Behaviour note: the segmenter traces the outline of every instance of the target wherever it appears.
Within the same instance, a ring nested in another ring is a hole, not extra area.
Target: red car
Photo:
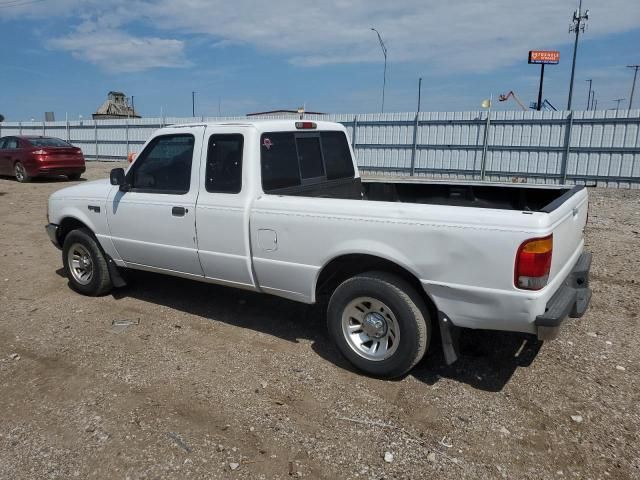
[[[9,136],[0,138],[0,175],[14,175],[18,182],[28,182],[34,177],[42,176],[65,175],[71,180],[78,180],[85,171],[85,161],[82,150],[58,138],[41,136]]]

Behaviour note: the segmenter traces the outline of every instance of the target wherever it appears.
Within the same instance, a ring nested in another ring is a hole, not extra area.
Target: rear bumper
[[[34,169],[33,173],[29,173],[33,176],[54,176],[59,175],[78,174],[83,174],[86,170],[86,166],[42,166]]]
[[[47,225],[46,224],[45,229],[51,241],[56,248],[61,249],[61,246],[59,242],[57,234],[59,227],[58,225],[52,224],[51,223]]]
[[[545,312],[537,316],[534,322],[539,340],[549,340],[557,337],[562,323],[567,317],[580,318],[586,311],[591,300],[592,292],[589,286],[589,278],[592,256],[591,252],[584,252],[579,258],[575,265],[560,287],[546,304]]]

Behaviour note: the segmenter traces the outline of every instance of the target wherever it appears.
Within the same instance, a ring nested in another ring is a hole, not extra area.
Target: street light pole
[[[575,38],[573,54],[572,66],[569,90],[567,109],[570,111],[572,106],[572,100],[574,80],[575,69],[579,35],[581,31],[584,32],[585,28],[585,23],[588,19],[589,10],[586,10],[583,15],[582,10],[582,0],[580,0],[578,8],[573,15],[572,24],[569,29],[569,32],[575,32]]]
[[[616,104],[616,114],[617,114],[619,110],[619,106],[622,101],[626,99],[622,98],[618,98],[613,100]]]
[[[630,65],[626,67],[628,68],[632,68],[635,70],[634,73],[634,77],[631,90],[629,102],[628,110],[631,110],[635,88],[638,70],[640,67],[640,65]]]
[[[418,103],[417,112],[420,113],[421,109],[421,93],[422,77],[419,78],[418,91]]]
[[[195,117],[195,91],[192,91],[192,117]]]
[[[371,30],[375,32],[377,35],[380,45],[384,58],[384,67],[383,80],[382,99],[382,103],[381,112],[384,113],[385,94],[386,84],[387,60],[387,49],[384,43],[380,33],[376,29],[372,27]]]

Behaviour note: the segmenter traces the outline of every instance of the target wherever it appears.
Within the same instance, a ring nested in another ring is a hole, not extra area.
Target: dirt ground
[[[559,340],[542,344],[528,336],[487,332],[464,332],[463,358],[451,367],[445,366],[436,341],[424,360],[405,378],[392,382],[368,378],[352,370],[330,342],[319,309],[268,296],[151,274],[135,273],[132,285],[103,298],[86,298],[71,291],[61,273],[61,257],[44,232],[47,195],[70,184],[63,180],[40,180],[28,185],[0,178],[0,478],[24,479],[295,478],[350,479],[435,478],[577,478],[640,478],[639,310],[640,306],[640,190],[592,189],[587,244],[594,253],[592,306],[583,319],[567,321]],[[90,163],[85,179],[105,178],[113,163]],[[127,328],[111,325],[121,319],[135,322]]]

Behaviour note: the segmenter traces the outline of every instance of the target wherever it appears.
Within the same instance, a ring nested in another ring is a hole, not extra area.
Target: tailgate
[[[580,186],[571,190],[544,209],[548,211],[549,221],[552,227],[553,237],[553,248],[552,261],[549,281],[550,283],[571,260],[574,264],[583,248],[584,240],[584,231],[588,214],[588,195],[586,187]]]

